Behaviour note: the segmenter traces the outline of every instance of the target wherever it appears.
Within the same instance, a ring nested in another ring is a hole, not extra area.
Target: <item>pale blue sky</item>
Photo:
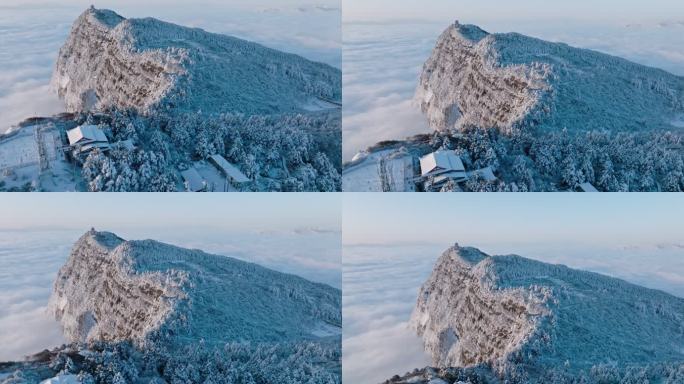
[[[306,228],[311,229],[339,230],[341,217],[341,196],[337,194],[312,193],[308,194],[267,194],[259,193],[237,194],[156,194],[136,193],[114,194],[57,193],[39,194],[6,194],[0,194],[0,229],[23,229],[50,228],[86,229],[92,226],[104,230],[147,228],[188,229],[207,228],[230,231],[281,231]]]
[[[466,245],[502,243],[546,243],[612,246],[684,245],[682,222],[684,215],[684,194],[559,194],[427,194],[417,198],[412,194],[357,194],[345,194],[343,201],[343,240],[345,244],[446,243],[459,242]]]
[[[553,19],[560,20],[603,21],[609,23],[642,22],[647,21],[680,20],[684,19],[684,2],[680,0],[653,0],[649,1],[635,0],[580,0],[566,1],[532,0],[428,0],[424,1],[406,0],[342,0],[343,8],[343,17],[345,22],[364,21],[379,21],[415,19],[438,21],[449,20],[456,18],[478,22],[498,20],[528,20],[536,22]]]

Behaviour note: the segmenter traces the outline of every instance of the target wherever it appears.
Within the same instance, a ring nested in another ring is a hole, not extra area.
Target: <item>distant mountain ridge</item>
[[[575,48],[562,43],[553,43],[515,33],[491,34],[473,25],[462,25],[456,22],[444,31],[438,40],[429,59],[425,62],[415,97],[432,128],[440,130],[473,126],[483,128],[496,128],[505,132],[532,127],[554,130],[566,128],[571,131],[605,130],[634,131],[648,129],[675,129],[671,121],[684,111],[684,79],[661,70],[640,65],[621,58],[586,49]]]
[[[600,382],[603,377],[613,375],[612,383],[628,383],[628,373],[640,372],[649,377],[675,383],[684,376],[677,376],[678,368],[684,368],[684,299],[599,274],[541,262],[514,255],[490,256],[477,249],[457,245],[446,250],[436,263],[432,273],[420,290],[409,325],[422,337],[426,351],[430,353],[436,368],[419,370],[402,378],[395,377],[391,383],[415,382],[422,383],[437,377],[450,383],[468,379],[485,378],[490,382],[529,383],[558,382]]]
[[[338,289],[228,257],[211,255],[197,250],[188,250],[150,240],[126,241],[111,233],[92,231],[83,235],[75,245],[67,262],[60,270],[48,308],[62,324],[66,338],[72,342],[99,341],[113,342],[129,340],[141,345],[161,342],[173,344],[195,343],[199,340],[219,344],[233,341],[274,342],[313,340],[341,333],[341,297]]]
[[[339,69],[233,37],[206,32],[200,29],[183,27],[151,18],[126,19],[112,11],[90,7],[76,20],[67,41],[60,50],[51,82],[70,112],[116,108],[123,109],[132,108],[142,112],[174,110],[182,112],[266,114],[305,111],[307,106],[322,99],[335,102],[341,100],[341,73]]]

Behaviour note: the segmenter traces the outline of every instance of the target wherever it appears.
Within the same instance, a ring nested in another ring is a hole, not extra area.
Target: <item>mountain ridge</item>
[[[572,382],[581,378],[597,377],[609,371],[621,377],[634,368],[657,378],[666,378],[672,367],[684,366],[684,299],[657,290],[645,288],[616,278],[533,260],[516,255],[490,256],[475,248],[461,247],[457,244],[445,251],[436,263],[431,275],[421,288],[409,324],[422,338],[425,350],[431,354],[435,368],[427,369],[391,382],[402,382],[410,377],[438,377],[437,370],[445,373],[495,378],[502,381],[533,383],[552,382]]]
[[[210,255],[198,250],[189,250],[149,240],[126,241],[111,233],[91,230],[82,236],[76,243],[67,262],[60,270],[49,305],[49,310],[61,322],[67,339],[72,342],[115,341],[131,340],[141,345],[158,342],[180,344],[195,340],[204,340],[208,343],[221,343],[244,340],[265,342],[278,341],[315,340],[322,334],[337,334],[341,326],[339,290],[321,283],[314,283],[296,276],[273,271],[255,264],[223,256]]]
[[[282,52],[254,43],[225,35],[210,33],[198,28],[187,28],[152,18],[126,19],[112,11],[90,8],[81,14],[74,24],[67,40],[60,50],[51,82],[52,86],[65,102],[69,112],[80,111],[132,108],[145,113],[162,112],[170,109],[193,112],[263,114],[306,111],[307,105],[318,99],[339,100],[341,93],[341,71],[326,64],[313,62],[296,55]]]
[[[563,43],[554,43],[516,33],[503,33],[491,34],[474,25],[462,25],[457,22],[446,29],[439,38],[431,55],[424,65],[415,97],[431,126],[439,130],[472,126],[483,128],[495,128],[508,133],[520,129],[540,127],[555,130],[566,128],[572,130],[613,129],[630,131],[657,128],[676,129],[671,123],[671,118],[684,110],[684,78],[669,73],[663,70],[637,64],[622,58],[587,49],[575,48]]]

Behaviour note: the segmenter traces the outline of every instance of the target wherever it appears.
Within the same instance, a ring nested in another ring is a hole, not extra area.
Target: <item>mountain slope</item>
[[[432,356],[435,365],[442,368],[451,367],[473,368],[487,366],[498,376],[544,382],[542,375],[557,371],[576,377],[586,374],[602,364],[623,368],[633,366],[646,367],[661,364],[684,364],[684,300],[662,292],[637,286],[618,279],[557,265],[548,264],[513,255],[505,256],[489,256],[476,249],[456,246],[445,251],[436,264],[432,274],[421,288],[410,324],[423,339],[425,348]]]
[[[90,7],[75,21],[69,37],[60,51],[51,83],[66,104],[68,111],[100,110],[110,108],[132,108],[142,112],[172,110],[211,113],[232,112],[250,114],[265,114],[303,111],[322,100],[341,100],[341,74],[338,69],[232,37],[209,33],[197,28],[187,28],[150,18],[138,19],[126,19],[109,10],[100,10]]]
[[[62,324],[67,339],[73,342],[92,341],[112,342],[130,340],[139,345],[156,344],[160,342],[182,345],[202,340],[206,343],[221,345],[230,341],[279,342],[314,340],[328,336],[339,335],[341,327],[341,295],[337,289],[224,256],[215,256],[196,250],[188,250],[149,240],[139,241],[126,241],[110,233],[91,230],[80,238],[74,246],[68,261],[60,270],[49,305],[50,310]]]
[[[585,131],[596,129],[631,131],[650,129],[675,129],[674,121],[684,110],[684,78],[591,50],[575,48],[561,43],[553,43],[514,33],[490,34],[473,25],[462,25],[457,22],[444,31],[439,38],[431,55],[424,65],[415,96],[431,127],[440,130],[472,126],[498,129],[506,133],[523,128],[536,127],[554,131],[563,129]]]

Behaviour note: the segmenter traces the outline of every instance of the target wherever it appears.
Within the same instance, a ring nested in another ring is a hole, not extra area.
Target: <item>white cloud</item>
[[[19,309],[7,316],[0,317],[0,328],[3,329],[3,334],[0,338],[0,343],[4,346],[0,350],[0,361],[18,360],[22,358],[65,343],[61,330],[56,322],[47,315],[45,306],[37,306],[29,309]]]
[[[0,21],[3,38],[0,42],[0,103],[0,133],[30,116],[47,116],[64,111],[64,106],[48,88],[53,63],[59,49],[69,30],[69,26],[60,21],[70,13],[63,10],[54,10],[47,12],[40,18],[31,17],[35,11],[15,10],[3,10]]]
[[[343,376],[345,381],[359,383],[380,383],[396,374],[402,374],[417,367],[422,367],[430,364],[429,357],[423,352],[421,340],[406,326],[413,307],[418,289],[430,272],[434,261],[441,252],[440,246],[430,245],[382,247],[374,246],[345,246],[343,250],[344,255],[343,296]]]
[[[0,343],[0,361],[17,360],[27,355],[60,345],[64,342],[59,324],[46,314],[46,306],[57,271],[65,259],[68,252],[68,244],[62,239],[73,237],[71,233],[47,233],[40,237],[27,235],[19,232],[0,232],[0,264],[2,268],[0,275]]]
[[[381,327],[376,327],[364,333],[354,337],[345,338],[343,342],[343,376],[346,381],[356,383],[381,383],[396,374],[403,374],[410,371],[414,368],[430,365],[429,359],[422,351],[419,338],[408,330],[406,322],[397,322]],[[372,344],[374,348],[367,348]]]
[[[348,160],[357,152],[381,140],[400,139],[419,133],[429,132],[426,122],[419,109],[412,100],[423,63],[429,54],[438,35],[445,26],[437,23],[388,25],[344,24],[343,71],[344,106],[343,113],[343,159]]]
[[[47,85],[29,87],[15,91],[6,96],[0,98],[0,113],[2,116],[2,122],[0,122],[0,132],[4,132],[12,126],[27,118],[37,116],[50,116],[64,111],[64,105],[49,89]]]

